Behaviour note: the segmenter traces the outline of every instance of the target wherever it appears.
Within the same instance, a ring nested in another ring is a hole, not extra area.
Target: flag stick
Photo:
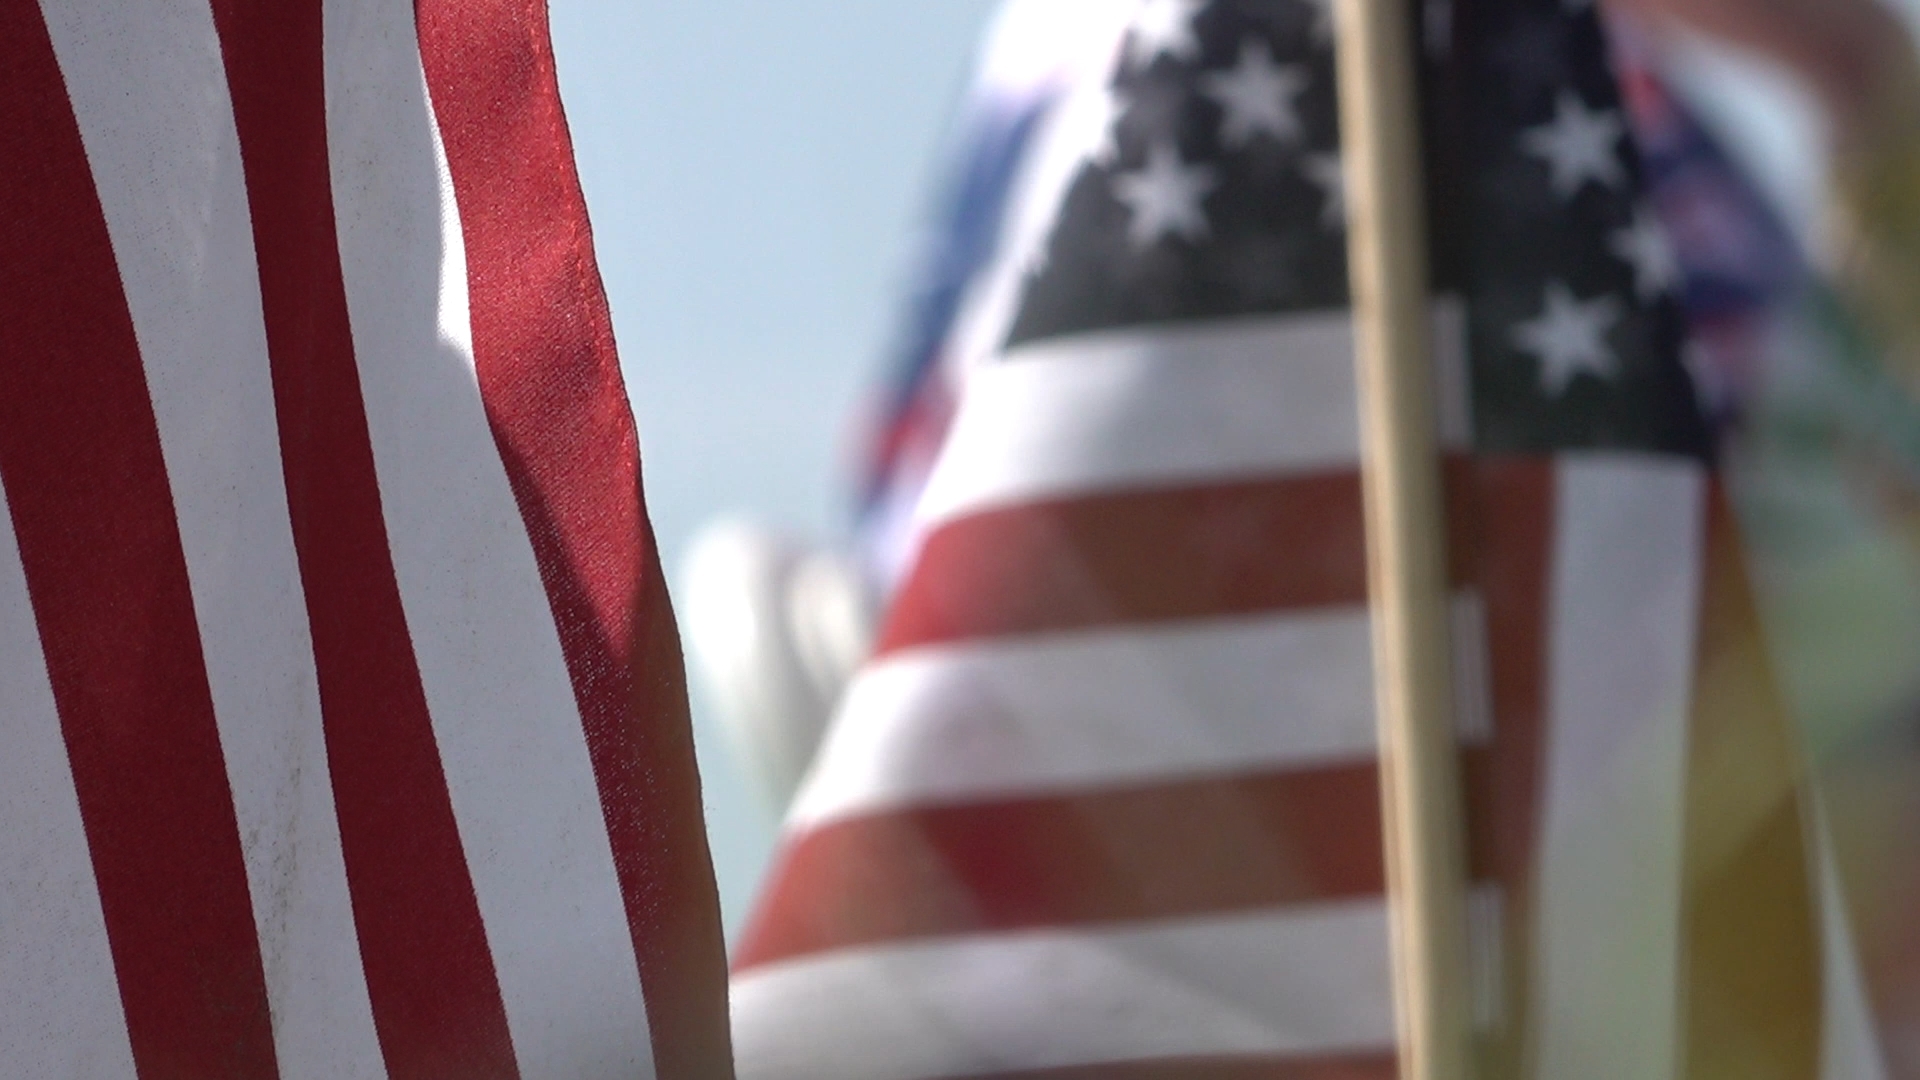
[[[1376,691],[1381,747],[1382,803],[1401,1070],[1403,1080],[1464,1080],[1469,1074],[1469,1022],[1462,812],[1453,711],[1444,517],[1431,360],[1426,231],[1411,19],[1407,0],[1335,0],[1341,121],[1349,211],[1349,250],[1361,415]]]

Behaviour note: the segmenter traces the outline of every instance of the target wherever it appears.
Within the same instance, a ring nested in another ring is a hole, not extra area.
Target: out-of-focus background
[[[995,0],[552,0],[551,13],[559,73],[628,385],[640,424],[647,499],[672,582],[694,532],[717,514],[744,514],[810,537],[832,537],[847,517],[846,459],[852,418],[881,368],[925,195],[934,182],[940,138],[965,86],[974,44]],[[694,705],[712,847],[729,931],[737,927],[772,844],[775,821],[730,753],[698,685]]]
[[[849,503],[845,467],[855,412],[883,369],[922,214],[940,171],[942,137],[964,88],[976,40],[996,4],[987,0],[551,0],[559,72],[630,392],[639,419],[649,504],[672,583],[693,534],[718,515],[742,514],[802,535],[831,540],[843,529]],[[1810,112],[1787,87],[1737,59],[1703,52],[1685,70],[1725,133],[1746,151],[1763,181],[1803,227],[1813,224],[1820,174]],[[694,707],[712,846],[729,933],[737,929],[772,846],[775,823],[716,727],[702,687],[694,686]]]

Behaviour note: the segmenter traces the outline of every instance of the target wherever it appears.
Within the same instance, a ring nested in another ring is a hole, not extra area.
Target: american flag
[[[936,224],[926,242],[907,318],[894,350],[899,357],[890,383],[876,399],[868,454],[860,477],[857,538],[860,556],[879,585],[891,589],[914,537],[913,502],[927,479],[952,418],[957,368],[951,337],[973,283],[993,264],[1019,167],[1030,154],[1047,113],[1079,83],[1106,64],[1105,38],[1126,18],[1127,6],[1104,0],[1027,1],[1003,6],[985,36],[979,69],[958,123],[951,172],[942,191]]]
[[[734,1039],[743,1078],[1388,1078],[1394,1066],[1342,187],[1328,0],[1143,0],[1104,38],[1106,61],[1053,105],[1016,180],[994,261],[974,279],[946,343],[959,370],[957,408],[914,514],[914,541],[875,658],[854,681],[787,824],[768,888],[734,955]],[[1775,688],[1707,425],[1693,391],[1677,260],[1644,179],[1595,5],[1574,0],[1437,0],[1419,5],[1436,262],[1433,316],[1448,478],[1460,732],[1469,808],[1474,1015],[1484,1075],[1502,1077],[1873,1077],[1849,932],[1817,850],[1795,734]]]
[[[150,0],[0,0],[0,237],[0,968],[0,1072],[47,1079],[727,1076],[723,962],[674,633],[640,496],[638,456],[554,80],[543,4],[502,0]]]

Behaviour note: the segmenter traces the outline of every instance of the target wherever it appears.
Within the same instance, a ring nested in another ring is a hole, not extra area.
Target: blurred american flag
[[[881,466],[868,521],[889,521],[881,577],[899,573],[877,655],[852,685],[791,816],[767,891],[735,954],[734,1027],[745,1077],[1362,1077],[1394,1074],[1356,424],[1329,5],[1311,0],[1150,0],[1094,15],[1062,41],[1100,43],[1099,60],[1033,92],[1035,120],[978,257],[956,276],[900,400],[944,394],[951,407],[893,413],[929,449],[926,477]],[[1797,742],[1776,692],[1686,348],[1682,262],[1648,187],[1597,11],[1562,0],[1422,4],[1441,434],[1447,452],[1458,701],[1470,817],[1476,1020],[1488,1075],[1664,1077],[1686,1075],[1857,1075],[1850,943],[1817,898]]]

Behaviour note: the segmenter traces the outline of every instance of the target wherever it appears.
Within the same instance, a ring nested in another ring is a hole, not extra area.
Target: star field
[[[1705,456],[1708,441],[1680,354],[1679,268],[1662,229],[1643,204],[1638,157],[1608,64],[1604,33],[1593,5],[1574,0],[1479,0],[1456,11],[1450,0],[1417,0],[1427,64],[1422,81],[1436,291],[1463,295],[1468,309],[1476,441],[1485,451],[1526,453],[1579,448],[1617,448]],[[1347,306],[1345,210],[1333,68],[1331,0],[1145,0],[1128,32],[1107,87],[1109,129],[1064,195],[1045,251],[1024,286],[1007,345],[1086,332],[1245,316],[1333,310]]]

